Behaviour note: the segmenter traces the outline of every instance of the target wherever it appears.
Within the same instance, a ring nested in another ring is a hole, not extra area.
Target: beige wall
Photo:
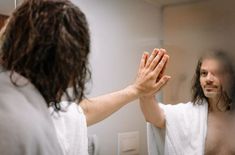
[[[222,49],[229,50],[233,55],[235,46],[234,39],[235,41],[235,9],[234,11],[235,1],[233,0],[205,0],[195,3],[178,5],[165,7],[163,13],[163,20],[164,18],[163,26],[164,46],[168,51],[171,57],[170,62],[168,68],[168,73],[172,76],[171,80],[163,91],[163,101],[166,103],[171,103],[186,102],[191,99],[191,80],[193,76],[196,65],[197,60],[201,52],[212,49]]]

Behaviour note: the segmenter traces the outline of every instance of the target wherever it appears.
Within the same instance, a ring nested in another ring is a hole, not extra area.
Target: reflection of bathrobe
[[[0,67],[0,154],[3,155],[61,155],[61,150],[56,136],[54,127],[49,114],[45,101],[40,94],[33,85],[28,82],[24,78],[20,76],[15,74],[18,80],[17,83],[21,85],[20,87],[17,87],[12,84],[9,77],[9,72],[2,71],[1,66]]]
[[[149,155],[204,155],[204,150],[205,140],[207,128],[207,102],[202,105],[194,105],[190,102],[185,104],[170,105],[166,105],[160,104],[164,111],[166,118],[166,129],[159,129],[148,123],[147,130],[148,128],[148,147]]]

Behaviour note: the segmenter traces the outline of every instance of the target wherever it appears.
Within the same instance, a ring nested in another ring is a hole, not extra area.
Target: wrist
[[[148,95],[140,96],[139,99],[142,100],[156,100],[156,96],[154,94],[152,95]]]
[[[136,99],[139,98],[141,94],[139,90],[137,89],[135,85],[128,85],[130,86],[126,87],[126,91],[127,91],[129,95],[134,96],[132,97]]]

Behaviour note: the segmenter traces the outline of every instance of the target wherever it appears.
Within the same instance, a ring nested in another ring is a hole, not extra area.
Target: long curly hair
[[[88,57],[90,50],[90,37],[86,17],[80,9],[68,0],[25,0],[13,13],[10,17],[2,36],[1,55],[1,65],[7,70],[11,70],[11,81],[18,86],[12,77],[12,73],[16,72],[28,79],[39,91],[44,98],[48,106],[52,104],[57,105],[61,101],[62,95],[66,94],[68,101],[81,101],[85,96],[84,94],[86,81],[89,80],[91,75],[88,66]],[[68,93],[68,87],[73,87],[73,94]]]
[[[202,104],[204,99],[205,100],[208,101],[208,98],[204,95],[203,90],[200,83],[200,72],[202,63],[204,59],[211,58],[217,60],[220,62],[223,68],[224,73],[228,73],[230,77],[230,80],[225,82],[229,82],[230,83],[230,87],[229,89],[225,89],[223,85],[222,86],[220,99],[223,99],[226,103],[227,110],[232,108],[231,105],[234,101],[235,89],[235,81],[234,83],[235,75],[234,66],[232,62],[231,58],[228,54],[228,53],[222,50],[215,50],[213,51],[206,52],[203,56],[202,55],[198,61],[193,80],[192,89],[192,100],[194,104]],[[221,110],[218,105],[219,101],[217,103],[217,108]]]

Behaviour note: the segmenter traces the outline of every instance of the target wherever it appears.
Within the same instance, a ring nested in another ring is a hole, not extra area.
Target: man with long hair
[[[159,145],[151,146],[154,150],[160,154],[191,154],[204,155],[217,154],[221,155],[228,154],[235,154],[235,147],[231,141],[231,136],[234,140],[234,131],[226,135],[223,133],[226,131],[231,131],[234,127],[234,123],[231,123],[234,118],[233,110],[234,95],[235,91],[234,82],[235,76],[234,67],[231,59],[226,52],[219,50],[215,50],[204,54],[199,60],[196,69],[192,89],[192,101],[185,104],[182,103],[174,105],[165,105],[157,103],[157,101],[154,96],[141,96],[140,103],[141,107],[147,121],[151,123],[150,128],[150,132],[157,133],[161,130],[165,131],[164,135],[160,133],[158,138],[164,137],[164,142]]]
[[[0,154],[8,154],[5,147],[17,149],[19,154],[54,154],[58,155],[55,150],[57,145],[55,136],[57,137],[63,154],[69,154],[84,155],[88,154],[87,137],[87,126],[94,124],[106,118],[125,105],[141,96],[155,93],[169,80],[169,76],[163,75],[162,72],[166,64],[169,57],[163,49],[155,49],[151,55],[144,53],[140,63],[139,70],[135,82],[124,89],[113,93],[90,99],[86,99],[84,93],[86,81],[90,79],[90,72],[87,66],[88,62],[88,56],[90,52],[90,39],[87,21],[82,11],[69,0],[25,0],[13,13],[9,19],[1,37],[1,51],[0,56],[2,68],[0,74],[0,82],[1,86],[0,91],[0,138]],[[7,124],[7,117],[11,117],[11,122],[14,124],[14,128],[10,128]],[[19,138],[14,143],[12,138],[18,137],[19,134],[25,138]],[[42,131],[40,136],[37,132],[32,133],[36,130]],[[36,142],[29,145],[32,140]],[[51,152],[45,152],[50,148]],[[29,119],[25,123],[25,118]],[[9,133],[4,132],[9,129]]]

